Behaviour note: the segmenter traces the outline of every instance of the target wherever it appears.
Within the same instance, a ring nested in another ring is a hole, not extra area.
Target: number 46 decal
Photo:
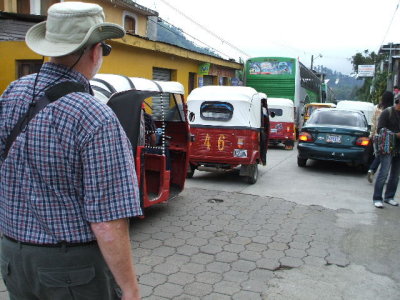
[[[221,134],[220,133],[217,144],[218,148],[219,151],[223,151],[225,146],[225,135]],[[211,135],[207,134],[205,139],[204,141],[204,145],[206,146],[208,150],[211,150],[211,141],[210,136]]]

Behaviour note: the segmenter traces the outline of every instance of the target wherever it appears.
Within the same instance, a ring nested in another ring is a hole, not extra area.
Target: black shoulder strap
[[[11,147],[13,143],[17,137],[26,127],[31,120],[45,107],[49,104],[70,93],[75,92],[85,92],[85,88],[82,84],[75,82],[62,82],[57,84],[46,90],[44,95],[37,101],[30,104],[27,112],[19,119],[17,123],[12,130],[6,141],[6,147],[3,156],[4,160],[6,158]]]

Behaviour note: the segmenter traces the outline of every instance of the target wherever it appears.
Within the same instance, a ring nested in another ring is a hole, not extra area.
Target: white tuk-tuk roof
[[[268,103],[268,107],[282,106],[289,107],[293,108],[294,106],[293,100],[285,98],[268,98],[267,103]]]
[[[343,100],[339,102],[338,102],[336,107],[339,109],[354,110],[362,111],[364,114],[370,126],[372,123],[372,119],[374,108],[374,104],[369,102],[358,101],[348,100]]]
[[[288,122],[293,123],[294,121],[294,104],[293,100],[285,98],[268,98],[268,107],[270,110],[273,109],[279,109],[282,114],[277,114],[273,117],[271,117],[270,121],[273,122]]]
[[[162,92],[166,93],[179,94],[184,94],[184,88],[182,84],[178,82],[172,81],[160,81],[152,80],[144,78],[136,77],[128,77],[124,76],[115,74],[97,74],[93,79],[98,79],[106,81],[108,84],[112,85],[115,90],[119,92],[132,89],[132,85],[129,83],[128,78],[133,85],[134,89],[142,91],[151,91],[160,92],[160,85]],[[99,87],[104,89],[109,90],[107,86],[101,82],[93,80],[90,80],[91,85]],[[108,101],[108,98],[104,95],[98,92],[94,91],[96,97],[101,101],[105,103]]]
[[[191,121],[190,125],[228,126],[249,127],[256,128],[260,128],[261,120],[261,100],[266,98],[265,94],[259,93],[254,89],[250,87],[236,86],[204,86],[193,90],[189,95],[187,101],[188,109],[189,113],[194,113],[195,117],[193,121]],[[217,102],[223,102],[230,103],[234,109],[231,119],[227,121],[215,120],[207,120],[201,117],[201,104],[208,101]]]

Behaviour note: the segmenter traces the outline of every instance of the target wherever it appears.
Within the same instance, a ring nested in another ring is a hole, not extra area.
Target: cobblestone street
[[[261,197],[235,193],[210,191],[193,188],[186,190],[183,194],[166,205],[158,206],[147,211],[145,220],[136,220],[133,224],[133,243],[135,250],[135,260],[144,299],[278,299],[279,295],[269,294],[270,284],[280,278],[280,274],[296,268],[309,267],[316,268],[322,272],[332,267],[347,267],[350,263],[348,257],[339,248],[346,231],[335,226],[335,211],[316,206],[305,206],[275,198]]]
[[[348,214],[346,218],[352,218],[352,213],[342,210],[333,210],[314,205],[307,206],[271,197],[263,197],[239,193],[212,191],[196,188],[188,188],[178,197],[166,204],[153,207],[146,211],[146,218],[132,220],[131,232],[135,261],[143,299],[161,300],[166,299],[212,299],[217,300],[232,299],[245,300],[260,299],[400,299],[398,254],[396,243],[392,245],[391,255],[383,254],[371,263],[371,269],[382,275],[376,275],[361,264],[366,264],[365,257],[357,254],[364,252],[374,252],[369,257],[390,246],[381,244],[385,241],[389,243],[398,241],[398,233],[386,236],[376,233],[374,237],[383,248],[369,249],[359,239],[365,239],[365,235],[357,235],[357,230],[351,232],[337,225],[338,215]],[[355,248],[360,248],[354,253],[345,253],[342,245],[354,243],[354,235],[357,236]],[[0,300],[9,299],[3,282],[0,291]],[[397,210],[392,210],[392,216],[396,217]],[[368,238],[364,243],[369,243]]]

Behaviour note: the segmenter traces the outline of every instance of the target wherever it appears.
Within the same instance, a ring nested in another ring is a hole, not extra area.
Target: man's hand
[[[101,252],[117,283],[122,290],[123,293],[122,300],[140,300],[140,295],[139,286],[137,281],[136,274],[133,263],[131,247],[129,235],[129,223],[125,218],[112,221],[99,223],[91,223],[91,227],[97,239]]]

